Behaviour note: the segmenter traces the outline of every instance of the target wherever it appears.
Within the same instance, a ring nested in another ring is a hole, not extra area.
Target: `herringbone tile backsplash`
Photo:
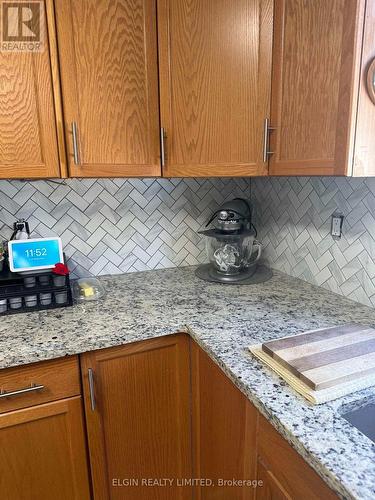
[[[328,289],[357,301],[375,307],[375,178],[352,179],[348,178],[292,178],[259,178],[251,180],[252,198],[255,208],[255,217],[260,239],[264,245],[264,259],[269,266]],[[331,216],[336,209],[340,209],[345,216],[342,239],[336,241],[330,236]]]
[[[69,259],[68,263],[74,277],[79,276],[122,273],[143,270],[196,264],[205,261],[204,243],[197,233],[219,203],[236,196],[250,197],[250,179],[71,179],[64,181],[0,181],[0,240],[9,239],[12,225],[16,218],[24,218],[28,220],[34,236],[58,235],[62,237],[65,252]]]
[[[250,179],[72,179],[64,181],[0,181],[0,240],[8,239],[15,218],[28,218],[34,236],[47,236],[54,234],[61,236],[73,276],[110,274],[197,264],[206,260],[203,240],[197,233],[218,204],[235,196],[250,197]],[[375,179],[274,177],[251,179],[251,191],[259,237],[264,246],[264,260],[270,266],[368,305],[375,306]],[[342,240],[333,240],[330,234],[331,214],[338,208],[345,214]]]

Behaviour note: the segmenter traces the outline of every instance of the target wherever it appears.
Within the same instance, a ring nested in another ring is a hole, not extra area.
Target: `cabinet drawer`
[[[0,370],[0,389],[2,393],[14,393],[6,397],[0,397],[0,413],[6,412],[77,395],[81,392],[78,356],[71,357]],[[32,384],[41,388],[31,388]]]

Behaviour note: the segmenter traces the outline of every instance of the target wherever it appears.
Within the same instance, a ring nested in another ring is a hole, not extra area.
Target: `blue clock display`
[[[42,238],[40,239],[35,239],[10,241],[8,244],[9,256],[9,263],[11,271],[16,272],[52,268],[58,263],[63,261],[61,238]]]
[[[36,258],[34,259],[41,258],[47,256],[47,248],[43,247],[44,248],[36,248],[35,250],[31,249],[27,249],[25,252],[26,256],[29,258]]]

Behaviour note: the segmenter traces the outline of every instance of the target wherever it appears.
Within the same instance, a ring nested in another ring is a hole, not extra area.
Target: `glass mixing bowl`
[[[260,242],[256,240],[254,232],[247,231],[246,233],[238,234],[216,233],[212,232],[209,236],[206,232],[206,250],[209,261],[214,267],[217,272],[227,275],[237,275],[246,272],[248,268],[258,261],[261,255],[261,246]]]

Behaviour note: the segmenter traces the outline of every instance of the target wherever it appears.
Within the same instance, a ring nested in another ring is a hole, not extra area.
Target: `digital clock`
[[[21,240],[13,240],[8,242],[9,260],[9,266],[11,271],[14,272],[33,271],[53,268],[58,263],[63,263],[63,255],[61,238],[56,237],[49,238],[45,238]]]

